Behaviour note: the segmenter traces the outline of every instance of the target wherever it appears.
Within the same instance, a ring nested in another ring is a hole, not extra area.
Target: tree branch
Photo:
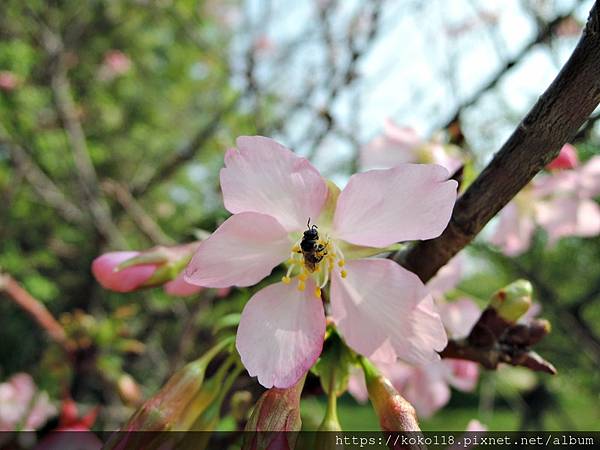
[[[80,210],[78,206],[71,202],[56,185],[33,160],[26,150],[17,144],[0,136],[0,146],[5,146],[8,150],[15,167],[22,174],[32,187],[37,195],[50,206],[57,210],[62,217],[69,222],[80,224],[86,223],[87,219],[85,214]]]
[[[131,192],[134,198],[139,198],[154,186],[163,182],[168,179],[181,167],[186,163],[193,159],[217,130],[224,117],[236,107],[241,96],[237,95],[233,100],[216,112],[210,122],[201,128],[191,140],[181,148],[175,152],[176,153],[157,168],[157,169],[148,179],[137,185],[132,187]]]
[[[45,307],[43,304],[32,296],[24,289],[20,285],[16,280],[9,275],[0,273],[0,291],[4,291],[12,301],[33,318],[50,337],[53,341],[60,345],[69,354],[73,349],[73,345],[68,339],[63,328],[60,324]]]
[[[418,242],[405,253],[392,255],[393,259],[415,273],[425,282],[476,236],[487,222],[496,214],[541,170],[556,156],[563,144],[571,139],[600,102],[600,0],[594,3],[582,36],[572,55],[548,89],[539,99],[493,159],[466,191],[457,201],[449,224],[445,231],[436,239]]]
[[[122,184],[113,180],[104,180],[101,184],[102,189],[108,194],[113,196],[137,226],[154,244],[171,245],[175,245],[176,242],[165,233],[158,224],[142,207],[136,200],[128,189]]]

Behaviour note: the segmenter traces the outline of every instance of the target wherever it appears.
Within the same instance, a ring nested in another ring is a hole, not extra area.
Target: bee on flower
[[[431,296],[417,276],[388,259],[373,257],[387,251],[398,242],[430,239],[440,235],[448,223],[456,197],[457,186],[445,168],[437,165],[401,164],[390,169],[369,171],[352,175],[343,191],[324,179],[310,162],[269,138],[256,136],[237,138],[237,147],[227,151],[220,178],[225,208],[233,214],[209,237],[200,243],[185,272],[185,282],[199,286],[213,288],[253,286],[268,276],[276,266],[284,263],[288,268],[281,280],[256,292],[244,307],[237,333],[236,346],[247,371],[266,387],[287,388],[295,384],[316,361],[322,351],[327,314],[350,348],[367,357],[378,352],[416,364],[438,359],[438,352],[446,345],[447,337]],[[329,296],[321,295],[329,288]]]

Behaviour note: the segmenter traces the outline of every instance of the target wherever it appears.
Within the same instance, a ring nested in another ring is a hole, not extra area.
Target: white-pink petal
[[[447,338],[440,317],[437,313],[431,297],[417,276],[390,260],[381,259],[348,260],[346,267],[347,277],[343,279],[337,272],[333,272],[331,286],[331,315],[347,344],[361,355],[372,355],[388,339],[397,356],[406,361],[417,364],[440,359],[436,351],[440,351],[447,345]]]
[[[280,225],[276,219],[268,215],[248,212],[233,215],[229,218],[208,238],[201,243],[186,269],[184,278],[187,283],[205,287],[222,288],[233,286],[247,286],[254,285],[271,273],[272,269],[289,257],[291,245],[286,230]]]
[[[443,359],[443,363],[447,369],[446,379],[450,385],[459,390],[467,392],[473,391],[477,385],[479,374],[478,364],[474,362],[460,359]]]
[[[444,294],[453,289],[459,284],[462,276],[462,259],[461,254],[453,258],[437,272],[435,276],[428,281],[426,285],[435,300],[441,298]]]
[[[437,165],[403,164],[390,169],[370,171],[353,175],[339,197],[334,217],[334,234],[338,238],[354,244],[375,247],[384,247],[402,241],[431,239],[440,235],[447,225],[456,199],[457,191],[457,181],[448,180],[449,174],[445,168]]]
[[[317,219],[327,196],[327,187],[325,181],[308,160],[298,156],[272,139],[259,136],[244,136],[238,138],[236,142],[238,148],[228,150],[225,156],[225,167],[221,171],[220,176],[225,208],[233,213],[254,212],[271,215],[288,231],[298,231],[304,229],[309,218]]]
[[[467,298],[464,298],[450,302],[444,303],[438,305],[441,318],[447,333],[452,338],[457,339],[462,338],[468,335],[475,324],[481,316],[481,310],[475,302]]]
[[[491,239],[492,244],[500,247],[504,254],[508,256],[516,256],[522,253],[528,249],[535,229],[535,225],[533,219],[534,214],[533,209],[525,211],[519,208],[516,202],[512,201],[505,206],[501,211],[499,217],[499,222]]]
[[[600,234],[600,208],[596,202],[592,200],[564,197],[560,197],[549,201],[538,203],[536,210],[538,222],[548,233],[550,243],[555,243],[560,237],[571,236],[590,237]]]
[[[295,384],[312,366],[320,355],[322,349],[326,323],[322,301],[314,295],[315,286],[312,280],[306,280],[306,290],[300,292],[294,284],[276,283],[265,288],[256,293],[245,306],[237,332],[236,346],[244,365],[251,376],[257,376],[260,384],[267,388],[288,388]]]

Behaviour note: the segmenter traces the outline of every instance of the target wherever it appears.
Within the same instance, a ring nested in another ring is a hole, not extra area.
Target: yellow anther
[[[317,298],[321,298],[321,289],[318,287],[316,287],[315,290],[315,295]]]
[[[341,270],[340,274],[342,278],[346,278],[347,274],[348,273],[344,270]]]
[[[291,282],[291,278],[287,276],[283,276],[281,280],[284,284],[289,284]]]
[[[292,249],[293,252],[300,252],[300,248],[299,245],[294,245]]]
[[[345,260],[341,259],[338,262],[338,266],[340,267],[344,267],[345,265]]]
[[[300,291],[304,291],[305,289],[305,283],[303,281],[299,281],[298,284],[297,289]]]
[[[298,279],[301,281],[305,281],[308,277],[306,273],[304,272],[303,272],[298,275]]]

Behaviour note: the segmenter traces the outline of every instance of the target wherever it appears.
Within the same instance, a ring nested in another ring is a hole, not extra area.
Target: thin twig
[[[12,301],[33,318],[38,325],[45,331],[52,340],[58,344],[69,354],[73,349],[73,345],[68,339],[62,326],[52,315],[39,300],[36,299],[23,288],[20,285],[13,277],[7,274],[0,273],[0,291],[4,291]]]
[[[177,244],[174,240],[166,234],[158,224],[144,209],[133,196],[126,186],[114,180],[104,180],[101,184],[103,191],[114,197],[137,226],[154,244],[171,245]]]

